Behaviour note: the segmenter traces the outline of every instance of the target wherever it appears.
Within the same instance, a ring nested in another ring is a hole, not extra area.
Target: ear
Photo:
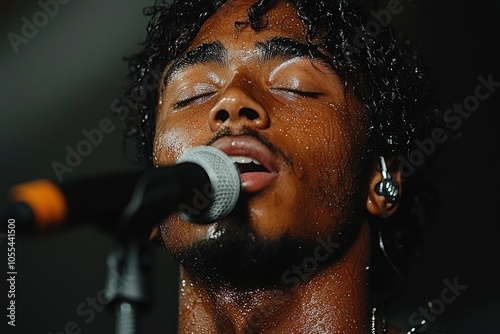
[[[399,195],[397,201],[390,203],[384,196],[380,195],[376,192],[376,185],[383,179],[382,175],[380,162],[377,160],[373,163],[372,173],[369,184],[366,206],[367,210],[373,215],[382,218],[386,218],[392,215],[396,211],[402,191],[401,172],[398,168],[397,161],[394,157],[386,160],[388,172],[391,176],[393,181],[399,188]]]

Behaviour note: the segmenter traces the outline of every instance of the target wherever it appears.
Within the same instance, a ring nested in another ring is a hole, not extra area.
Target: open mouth
[[[250,157],[242,156],[230,156],[230,158],[236,165],[240,171],[240,173],[257,172],[268,172],[269,174],[269,170],[263,166],[261,162],[257,160]]]
[[[256,139],[250,136],[231,136],[220,138],[211,145],[226,153],[229,157],[237,166],[240,172],[242,191],[249,193],[255,193],[263,190],[269,187],[278,174],[276,162],[276,158],[268,148]]]
[[[276,174],[272,173],[258,160],[254,158],[246,156],[229,156],[231,160],[233,160],[240,172],[241,181],[243,191],[248,193],[252,193],[260,191],[266,188],[270,185]]]

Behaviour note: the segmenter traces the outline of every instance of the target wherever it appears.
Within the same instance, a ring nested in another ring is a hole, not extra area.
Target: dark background
[[[15,53],[7,37],[9,31],[21,35],[24,16],[30,20],[41,8],[36,0],[0,1],[0,103],[2,109],[0,159],[0,191],[6,195],[10,186],[36,178],[57,179],[51,165],[54,161],[65,162],[67,145],[74,148],[84,137],[81,131],[95,129],[103,118],[110,118],[115,126],[71,174],[64,174],[64,179],[133,168],[126,160],[121,147],[122,123],[111,114],[111,103],[119,97],[124,87],[126,67],[122,57],[135,51],[145,32],[146,19],[140,11],[152,1],[72,1],[60,6],[58,13]],[[432,299],[438,298],[445,287],[443,280],[456,281],[468,287],[430,324],[432,328],[458,334],[500,333],[499,238],[499,164],[498,160],[500,91],[496,91],[480,105],[444,143],[439,145],[433,180],[440,199],[434,222],[424,228],[424,251],[407,277]],[[6,327],[7,318],[2,314],[1,333],[61,333],[69,321],[77,323],[82,333],[112,333],[114,316],[106,309],[97,313],[91,322],[76,313],[77,306],[96,296],[104,287],[107,255],[117,246],[110,236],[87,226],[42,237],[16,237],[16,329]],[[479,75],[500,83],[498,41],[500,4],[492,0],[468,3],[452,1],[414,1],[401,1],[402,12],[392,17],[394,24],[423,54],[435,79],[435,94],[439,107],[447,109],[475,94]],[[175,333],[177,308],[177,265],[162,248],[156,248],[151,288],[155,297],[153,309],[143,317],[144,333]],[[388,317],[402,327],[408,328],[408,317],[423,305],[423,298],[407,290],[387,310]],[[3,301],[0,308],[5,313],[7,288],[3,277],[0,292]],[[5,236],[0,236],[3,263],[7,263]]]

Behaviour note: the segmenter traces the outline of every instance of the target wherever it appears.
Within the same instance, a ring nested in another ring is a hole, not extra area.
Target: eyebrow
[[[258,51],[260,61],[263,62],[275,59],[286,59],[284,60],[300,57],[318,57],[314,49],[307,44],[299,42],[295,40],[289,38],[281,37],[274,37],[262,42],[257,42],[256,47]]]
[[[191,50],[174,61],[168,70],[164,78],[164,84],[167,85],[174,74],[181,71],[187,67],[199,64],[215,63],[221,65],[227,64],[227,50],[220,41],[214,41],[214,42],[202,44]]]
[[[260,61],[264,62],[275,59],[289,60],[295,58],[305,58],[317,60],[324,64],[334,75],[338,75],[333,65],[333,61],[326,55],[319,51],[317,47],[311,44],[307,44],[293,39],[282,37],[274,37],[262,42],[255,43],[259,51]]]
[[[262,42],[257,42],[255,46],[258,52],[259,62],[264,62],[276,59],[281,59],[285,60],[304,57],[317,59],[323,62],[329,66],[331,66],[326,56],[321,53],[315,48],[309,45],[290,38],[280,37],[274,37]],[[164,80],[164,86],[168,85],[173,75],[188,67],[202,64],[215,63],[221,65],[227,65],[228,61],[228,51],[219,40],[214,42],[202,44],[191,50],[174,61],[167,71]]]

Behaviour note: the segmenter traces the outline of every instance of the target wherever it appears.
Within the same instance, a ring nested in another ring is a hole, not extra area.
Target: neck
[[[292,284],[285,284],[273,289],[254,288],[243,291],[228,287],[208,287],[181,267],[179,333],[182,334],[195,332],[214,333],[289,333],[292,327],[296,333],[343,333],[348,334],[371,333],[371,306],[369,292],[369,273],[366,269],[369,265],[370,257],[369,226],[364,224],[357,238],[342,258],[310,276],[296,274],[291,280]]]

